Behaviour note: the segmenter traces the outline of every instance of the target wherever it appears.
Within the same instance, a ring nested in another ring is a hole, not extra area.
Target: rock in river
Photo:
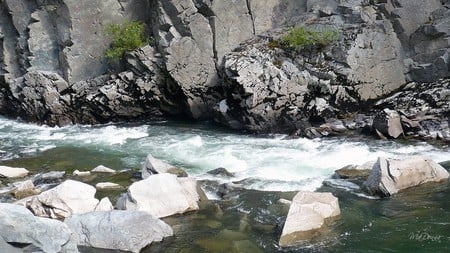
[[[13,178],[24,177],[28,174],[28,170],[27,170],[23,168],[17,168],[5,166],[0,166],[0,177]]]
[[[193,178],[177,178],[175,175],[165,173],[161,174],[153,175],[144,180],[134,183],[129,187],[128,192],[120,197],[117,204],[118,209],[146,211],[159,218],[182,213],[199,209],[198,202],[200,198],[198,191],[197,181]]]
[[[370,176],[364,184],[365,188],[370,194],[384,196],[389,196],[398,192],[401,190],[430,182],[438,182],[448,180],[450,176],[448,172],[443,167],[431,160],[423,157],[416,156],[401,160],[388,158],[378,158],[372,169]]]
[[[135,252],[140,252],[140,250],[153,242],[162,241],[164,237],[172,236],[173,232],[170,226],[146,212],[136,211],[126,211],[115,210],[106,212],[92,212],[84,214],[74,215],[64,221],[73,232],[79,245],[97,248],[110,249]]]
[[[286,221],[278,244],[283,247],[292,246],[302,242],[302,241],[312,239],[316,232],[324,226],[327,220],[340,215],[339,200],[330,193],[310,192],[299,192],[292,201]]]

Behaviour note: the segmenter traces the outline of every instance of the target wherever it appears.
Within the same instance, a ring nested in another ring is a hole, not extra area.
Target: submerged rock
[[[107,212],[93,212],[85,214],[74,215],[64,221],[74,234],[75,241],[80,245],[97,248],[137,252],[154,242],[162,241],[165,237],[172,236],[173,232],[170,226],[146,212],[136,211],[126,211],[115,210]]]
[[[283,247],[292,246],[313,238],[316,234],[325,224],[329,219],[340,215],[339,200],[330,193],[310,192],[299,192],[292,201],[286,221],[278,244]]]
[[[61,219],[68,217],[74,214],[84,213],[93,211],[96,207],[99,201],[95,197],[96,190],[93,186],[80,182],[71,180],[67,180],[56,187],[31,198],[31,199],[26,202],[26,206],[37,216]]]
[[[151,175],[146,179],[132,184],[128,189],[127,193],[121,196],[117,203],[117,208],[124,210],[134,210],[145,211],[159,218],[177,214],[181,214],[190,211],[199,210],[198,202],[201,196],[198,192],[199,188],[197,185],[197,181],[193,178],[177,178],[175,175],[164,173],[163,174]]]
[[[0,203],[0,252],[10,253],[21,252],[35,252],[58,253],[74,253],[78,252],[75,242],[72,237],[72,233],[69,229],[67,225],[60,221],[37,217],[34,216],[29,210],[22,206],[18,205]]]
[[[24,177],[28,175],[29,171],[24,168],[17,168],[5,166],[0,166],[0,178],[2,177],[11,178],[15,178]]]
[[[380,157],[374,165],[371,172],[370,176],[364,184],[364,186],[370,194],[382,196],[389,196],[398,192],[401,190],[416,186],[430,182],[439,182],[449,180],[450,175],[443,167],[431,160],[423,157],[412,157],[401,160],[397,159],[385,158]]]

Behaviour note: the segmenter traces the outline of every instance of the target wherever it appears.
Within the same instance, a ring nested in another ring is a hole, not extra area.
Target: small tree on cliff
[[[121,58],[125,52],[129,52],[143,46],[148,43],[149,43],[149,39],[146,37],[145,32],[144,23],[137,21],[130,21],[120,25],[116,24],[110,24],[106,29],[107,34],[112,37],[112,42],[109,49],[105,51],[105,56],[112,61],[117,60]]]

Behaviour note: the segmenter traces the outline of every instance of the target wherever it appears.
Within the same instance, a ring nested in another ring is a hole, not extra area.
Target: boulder
[[[24,168],[17,168],[5,166],[0,166],[0,177],[13,178],[25,177],[30,172]]]
[[[74,176],[85,177],[87,177],[91,175],[91,172],[89,171],[83,171],[75,170],[73,173]]]
[[[209,174],[217,176],[226,177],[234,177],[234,173],[230,172],[225,168],[220,167],[220,168],[215,169],[207,172]]]
[[[38,174],[33,177],[33,182],[36,186],[40,185],[51,184],[58,184],[62,182],[64,178],[66,172],[64,171],[53,171],[45,173],[42,174]]]
[[[95,188],[98,190],[114,190],[121,189],[124,188],[120,185],[115,183],[107,182],[100,182],[95,185]]]
[[[26,206],[37,216],[61,219],[68,217],[74,214],[84,213],[93,211],[96,207],[99,201],[95,197],[96,190],[93,186],[80,182],[71,180],[67,180],[56,187],[31,198],[30,200],[26,202]]]
[[[14,187],[13,192],[14,196],[18,199],[22,199],[22,198],[40,193],[38,190],[36,190],[34,185],[32,181],[30,180],[26,180],[26,181],[14,183]]]
[[[443,167],[431,160],[420,156],[416,156],[403,159],[379,158],[374,165],[368,179],[364,184],[365,189],[371,194],[382,196],[389,196],[398,192],[401,190],[420,185],[425,183],[445,181],[449,180],[450,175]]]
[[[94,212],[83,214],[75,215],[65,220],[65,223],[74,234],[75,241],[80,245],[97,248],[136,252],[140,252],[140,250],[154,242],[162,241],[165,237],[172,236],[173,232],[170,226],[146,212],[136,211],[126,211],[115,210],[107,212]]]
[[[160,174],[152,175],[146,179],[132,184],[128,189],[127,193],[121,196],[117,203],[117,208],[124,210],[134,210],[145,211],[159,218],[182,213],[199,209],[198,202],[200,198],[196,180],[192,178],[177,178],[175,175],[164,173]]]
[[[95,168],[91,170],[91,172],[96,173],[106,173],[115,174],[117,171],[114,170],[105,166],[101,165],[100,165]]]
[[[74,253],[78,252],[75,242],[72,237],[72,233],[69,229],[67,225],[62,222],[45,218],[35,217],[29,210],[24,207],[19,205],[0,203],[0,234],[0,252],[10,253],[19,252],[35,252],[58,253]]]
[[[155,158],[150,154],[149,154],[146,158],[145,162],[141,170],[141,175],[143,179],[145,179],[154,174],[168,173],[176,175],[180,177],[186,177],[188,176],[186,172],[182,169],[175,166],[169,164],[159,159]]]
[[[403,134],[404,132],[402,127],[401,118],[398,112],[388,109],[384,109],[384,110],[379,112],[375,117],[373,123],[373,127],[381,137],[384,137],[397,138]]]
[[[278,244],[282,247],[292,246],[313,238],[317,233],[330,219],[340,215],[339,200],[330,193],[310,192],[299,192],[292,201],[286,221]]]

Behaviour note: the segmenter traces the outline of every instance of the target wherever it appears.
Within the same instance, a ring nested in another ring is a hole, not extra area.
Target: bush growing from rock
[[[301,27],[295,27],[290,29],[286,35],[282,37],[281,41],[283,45],[289,47],[297,49],[302,49],[309,46],[315,46],[321,48],[328,46],[332,44],[338,40],[340,36],[340,32],[336,29],[326,28],[321,29],[317,28],[313,28],[300,26]]]
[[[108,59],[113,60],[120,59],[125,52],[131,51],[143,46],[149,42],[149,40],[145,34],[144,24],[138,21],[130,21],[120,25],[118,24],[110,24],[106,29],[107,34],[112,37],[112,42],[109,49],[105,51],[105,55]]]

